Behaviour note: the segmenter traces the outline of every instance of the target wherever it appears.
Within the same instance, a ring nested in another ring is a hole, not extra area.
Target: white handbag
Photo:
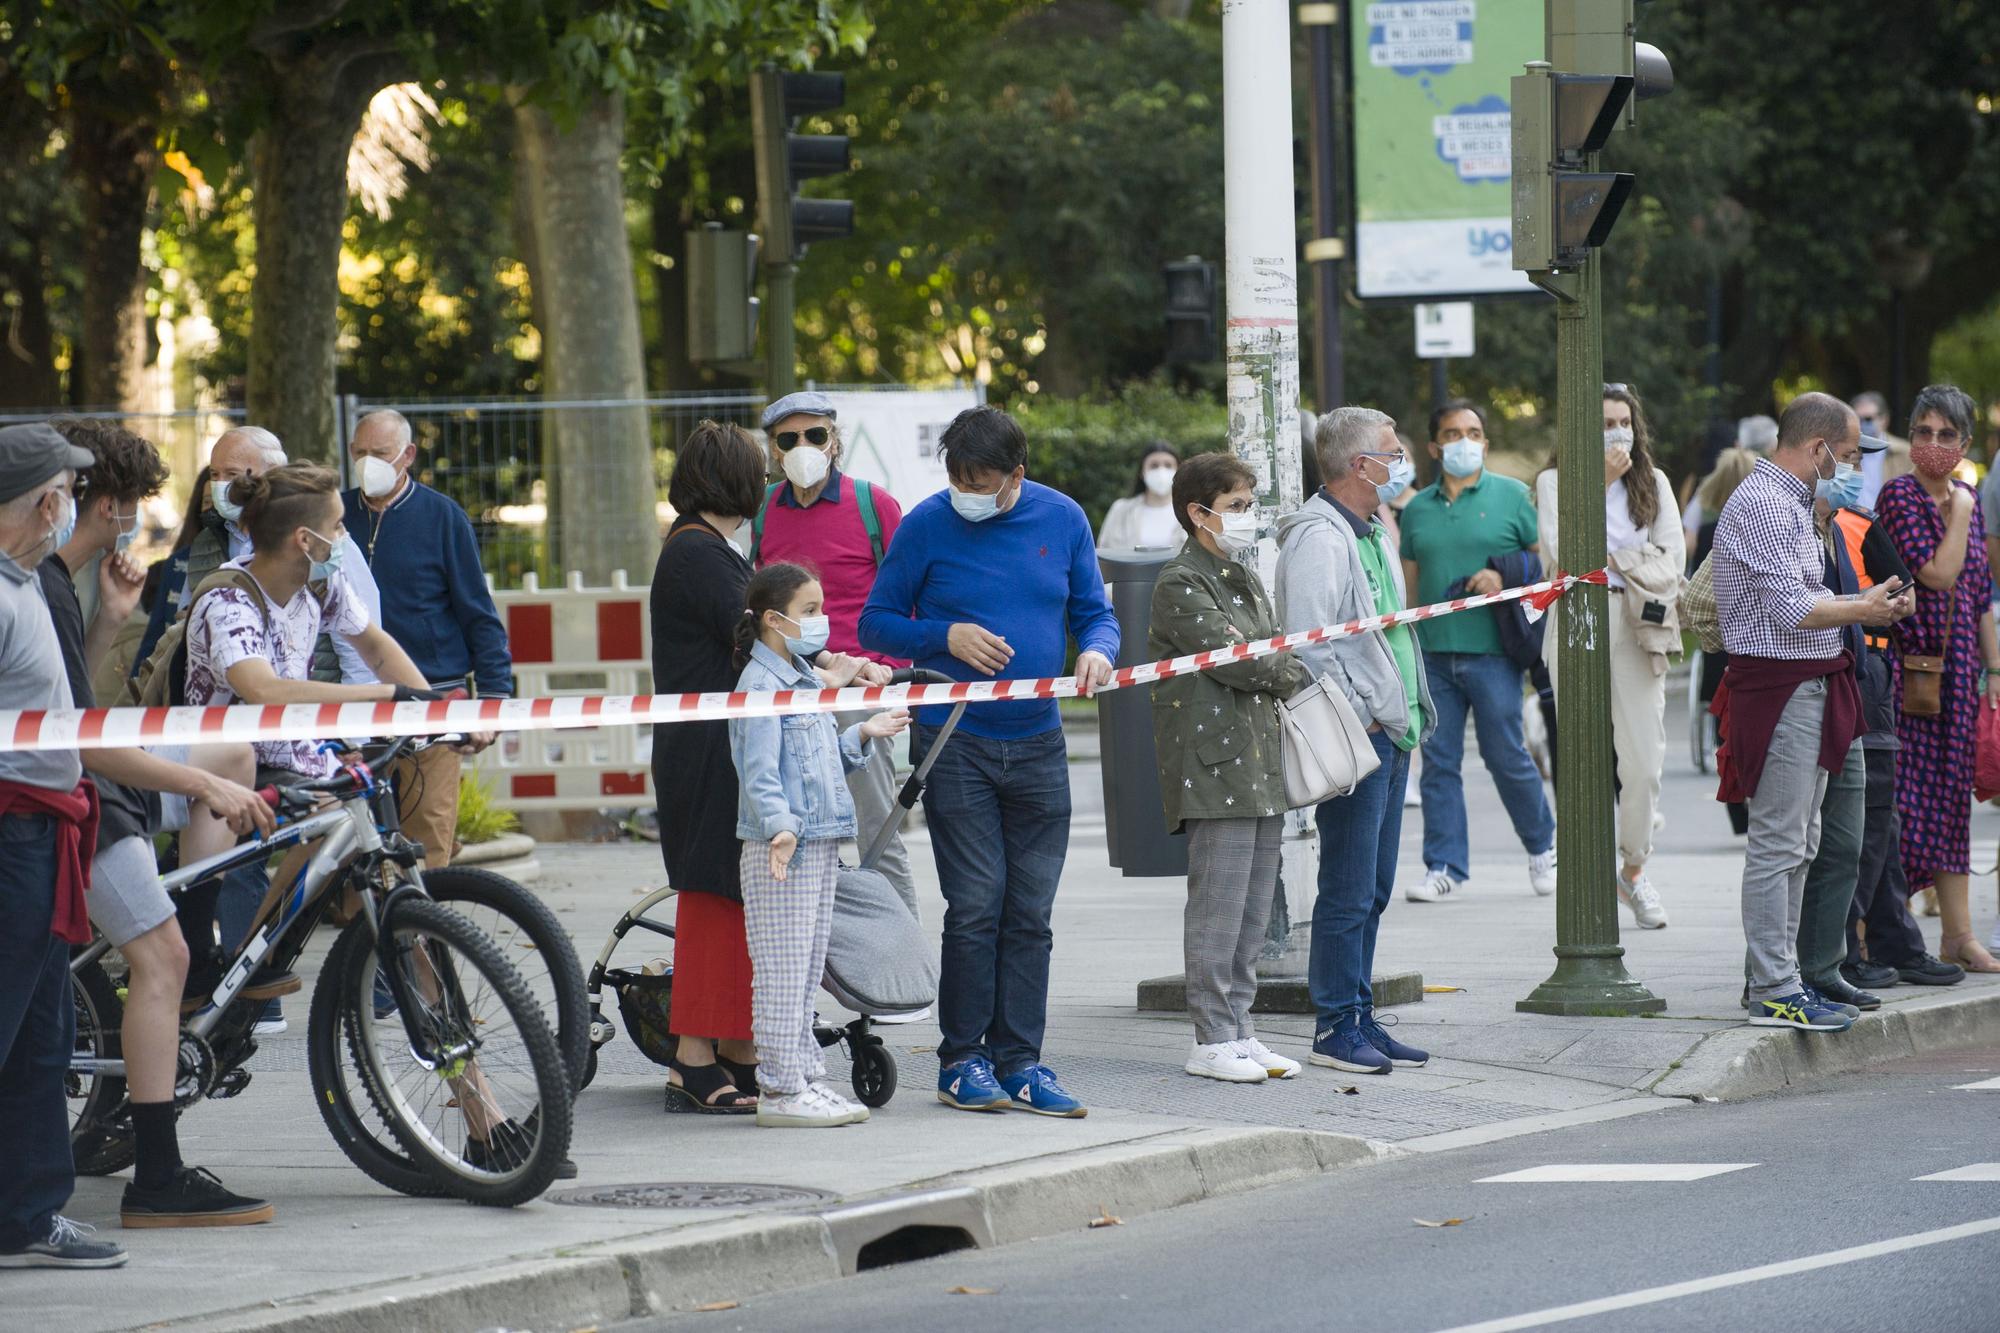
[[[1334,796],[1345,796],[1380,766],[1380,757],[1347,697],[1329,677],[1323,676],[1281,703],[1280,720],[1285,789],[1288,808],[1295,809],[1316,805]]]

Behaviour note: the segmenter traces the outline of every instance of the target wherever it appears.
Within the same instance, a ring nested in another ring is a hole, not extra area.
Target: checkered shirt
[[[1835,658],[1844,646],[1839,628],[1799,629],[1799,623],[1832,594],[1824,583],[1825,551],[1813,525],[1813,491],[1797,478],[1767,460],[1760,460],[1729,500],[1718,521],[1713,544],[1712,573],[1716,603],[1725,648],[1729,653],[1785,660],[1817,660]]]

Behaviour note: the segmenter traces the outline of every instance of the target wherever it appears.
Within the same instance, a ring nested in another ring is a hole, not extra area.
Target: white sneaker
[[[854,1123],[866,1122],[870,1117],[869,1109],[863,1104],[848,1096],[829,1083],[822,1080],[814,1080],[809,1086],[831,1101],[848,1109]]]
[[[1405,892],[1406,900],[1414,902],[1438,902],[1446,899],[1462,885],[1441,868],[1429,871],[1421,882],[1407,888]]]
[[[1184,1068],[1188,1074],[1236,1083],[1262,1083],[1268,1076],[1265,1066],[1240,1048],[1236,1042],[1204,1043],[1196,1041]]]
[[[1404,808],[1420,808],[1422,803],[1419,774],[1416,768],[1413,764],[1409,772],[1403,799]]]
[[[778,1095],[764,1094],[760,1097],[756,1111],[756,1123],[761,1127],[833,1127],[853,1123],[853,1118],[846,1104],[832,1100],[817,1088],[809,1086],[805,1091],[796,1094]]]
[[[1665,928],[1670,922],[1657,892],[1643,873],[1634,880],[1627,881],[1621,872],[1616,875],[1619,900],[1632,910],[1637,925],[1646,929]]]
[[[1546,852],[1529,858],[1528,871],[1532,888],[1538,896],[1548,896],[1554,894],[1557,888],[1557,851],[1552,845]]]
[[[1651,826],[1652,833],[1656,835],[1662,831],[1667,823],[1664,813],[1656,810],[1652,817]]]
[[[288,1021],[282,1016],[275,1019],[260,1019],[253,1026],[252,1033],[254,1037],[270,1037],[285,1034],[288,1030]]]
[[[1303,1067],[1300,1063],[1274,1052],[1253,1036],[1234,1043],[1241,1052],[1260,1063],[1269,1077],[1279,1079],[1289,1079],[1298,1075]]]

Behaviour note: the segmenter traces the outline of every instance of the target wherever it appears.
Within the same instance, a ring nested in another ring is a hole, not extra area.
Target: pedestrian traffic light
[[[1220,355],[1216,334],[1215,304],[1216,284],[1216,265],[1197,256],[1163,264],[1162,272],[1165,285],[1167,338],[1165,359],[1168,364],[1197,364],[1215,361]]]
[[[725,230],[718,222],[685,234],[685,259],[686,331],[689,361],[695,364],[747,363],[755,358],[760,302],[754,294],[760,241],[757,234]]]
[[[849,167],[849,138],[844,135],[810,135],[791,132],[800,117],[837,108],[844,102],[844,74],[837,72],[782,72],[767,67],[752,75],[753,132],[759,200],[759,231],[770,248],[771,262],[786,263],[799,258],[809,243],[852,235],[854,206],[851,201],[802,197],[796,194],[798,182],[813,177],[844,173]]]
[[[1634,186],[1631,173],[1593,171],[1595,155],[1605,146],[1633,92],[1632,75],[1558,73],[1546,62],[1535,62],[1511,81],[1513,217],[1512,267],[1531,272],[1573,269],[1606,240]]]

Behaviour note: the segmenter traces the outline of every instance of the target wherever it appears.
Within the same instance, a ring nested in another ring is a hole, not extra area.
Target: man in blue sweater
[[[507,697],[514,691],[507,635],[486,585],[472,524],[460,505],[411,476],[417,453],[409,423],[400,413],[385,410],[369,413],[358,422],[349,447],[359,485],[343,493],[346,529],[363,553],[381,593],[380,623],[436,689],[466,688],[478,697]],[[448,865],[454,848],[461,753],[437,745],[395,767],[404,833],[424,845],[426,866],[435,869]],[[463,751],[472,754],[492,743],[493,734],[481,733]]]
[[[992,1111],[1010,1107],[1074,1119],[1087,1113],[1041,1061],[1051,949],[1051,910],[1067,849],[1071,805],[1066,749],[1054,701],[981,703],[970,710],[932,769],[924,799],[946,908],[938,1011],[941,1030],[939,1100],[958,1109]],[[1017,422],[995,407],[960,412],[941,439],[950,486],[916,505],[901,521],[859,620],[862,647],[961,679],[1054,677],[1062,674],[1069,637],[1079,646],[1075,672],[1086,696],[1108,681],[1120,642],[1086,517],[1074,500],[1025,478],[1026,440]],[[948,708],[921,708],[911,747],[918,760],[935,744]]]

